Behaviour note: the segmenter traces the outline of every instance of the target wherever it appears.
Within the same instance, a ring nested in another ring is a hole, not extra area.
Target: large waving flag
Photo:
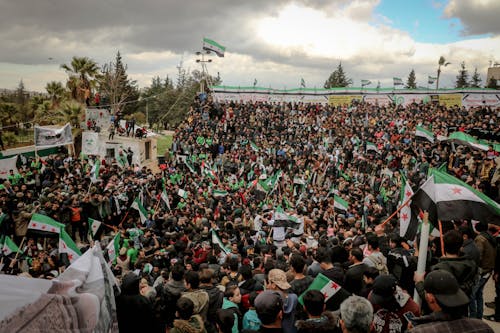
[[[225,50],[226,48],[220,44],[210,39],[206,38],[204,38],[203,41],[203,50],[210,51],[211,51],[217,54],[217,56],[222,57],[224,57]]]
[[[161,198],[165,203],[169,211],[171,211],[171,209],[169,200],[167,192],[164,189],[161,194]]]
[[[59,243],[59,252],[60,254],[65,253],[67,254],[68,259],[70,263],[72,263],[82,255],[80,251],[76,245],[71,237],[67,233],[64,229],[62,229],[60,234]]]
[[[482,150],[487,151],[489,150],[489,146],[484,144],[479,143],[479,141],[470,135],[463,132],[458,131],[450,134],[446,140],[455,142],[455,143],[468,146],[469,147],[478,150]]]
[[[285,212],[282,207],[277,207],[274,212],[273,217],[274,223],[271,225],[274,227],[281,227],[297,229],[300,227],[300,221],[295,217],[286,213]]]
[[[411,206],[413,214],[417,214],[420,210],[429,212],[429,221],[435,224],[440,220],[442,221],[459,220],[463,219],[474,220],[500,225],[500,204],[491,199],[483,193],[480,192],[458,179],[444,172],[434,169],[430,169],[427,181],[418,189],[413,197]]]
[[[35,213],[32,217],[28,226],[28,229],[52,233],[60,233],[65,227],[65,225],[56,221],[49,217],[41,214]]]
[[[413,240],[416,236],[419,224],[416,214],[412,214],[411,207],[411,201],[401,208],[400,213],[400,236],[406,239]],[[414,192],[406,178],[402,174],[402,179],[403,185],[401,189],[400,195],[400,199],[399,206],[405,203],[413,196]]]
[[[430,131],[420,126],[416,126],[415,136],[423,138],[432,143],[434,143],[435,139],[434,138],[434,134]]]
[[[141,222],[143,224],[146,222],[148,213],[147,212],[147,211],[140,201],[139,197],[137,197],[132,204],[131,207],[132,208],[138,211],[140,216]]]
[[[366,141],[366,152],[371,151],[376,151],[374,152],[379,153],[379,151],[376,145],[377,144],[371,143],[373,142]]]
[[[393,77],[393,82],[394,86],[399,85],[403,85],[403,81],[402,79],[397,77]]]

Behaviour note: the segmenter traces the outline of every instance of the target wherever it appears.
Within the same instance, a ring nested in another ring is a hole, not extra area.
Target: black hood
[[[130,272],[123,278],[121,286],[121,294],[126,295],[135,295],[139,294],[139,289],[140,277],[135,274],[131,272]]]

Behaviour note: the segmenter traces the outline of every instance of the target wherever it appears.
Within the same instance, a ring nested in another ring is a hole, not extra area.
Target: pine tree
[[[407,90],[408,89],[416,89],[417,87],[416,78],[414,69],[413,68],[409,74],[406,85]]]
[[[346,87],[352,84],[352,79],[348,78],[345,73],[341,62],[340,62],[335,71],[331,73],[324,85],[324,88],[327,89],[338,87]]]
[[[465,88],[469,87],[469,75],[467,70],[466,69],[465,62],[463,62],[460,64],[460,68],[459,73],[456,78],[456,88]]]
[[[474,71],[474,73],[471,79],[470,83],[470,87],[476,88],[480,88],[482,80],[480,75],[477,70],[477,66]]]

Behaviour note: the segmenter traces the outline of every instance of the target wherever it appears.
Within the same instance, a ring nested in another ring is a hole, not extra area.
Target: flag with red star
[[[45,232],[50,233],[59,233],[65,227],[64,224],[60,223],[49,217],[41,214],[35,213],[32,217],[28,226],[28,229]]]
[[[66,253],[68,258],[69,262],[72,263],[81,256],[81,252],[67,232],[63,229],[61,229],[61,231],[59,241],[59,253],[61,254]]]
[[[496,202],[481,192],[475,189],[462,181],[447,173],[436,169],[431,169],[427,181],[418,189],[413,197],[411,205],[413,214],[417,214],[420,210],[429,212],[429,221],[437,226],[438,220],[444,221],[459,220],[476,220],[493,224],[500,225],[500,204]]]
[[[331,280],[323,274],[319,273],[313,281],[308,288],[299,298],[299,302],[303,305],[303,298],[306,292],[310,290],[318,290],[324,295],[325,299],[325,303],[342,289],[342,286],[335,282]]]
[[[416,236],[419,223],[416,215],[412,214],[410,205],[411,203],[411,199],[405,206],[400,209],[400,236],[406,238],[404,239],[413,240]],[[401,189],[399,206],[405,203],[412,197],[414,193],[411,187],[406,178],[402,174],[402,181],[403,185]]]

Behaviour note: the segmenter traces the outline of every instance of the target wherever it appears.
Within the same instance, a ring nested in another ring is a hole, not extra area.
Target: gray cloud
[[[459,0],[450,0],[450,1],[445,8],[444,13],[445,17],[450,18],[458,18],[464,26],[464,30],[461,32],[465,35],[476,35],[492,33],[492,34],[496,34],[500,33],[500,25],[498,21],[500,13],[500,1],[496,0],[481,1]]]

